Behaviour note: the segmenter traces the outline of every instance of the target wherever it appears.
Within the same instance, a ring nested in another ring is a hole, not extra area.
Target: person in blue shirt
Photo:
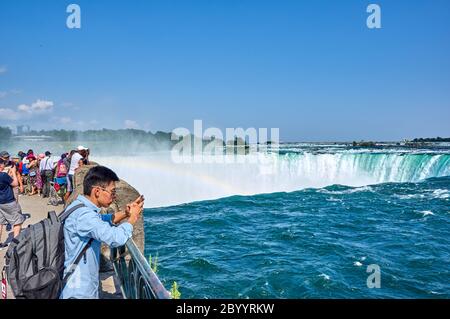
[[[61,299],[98,299],[100,249],[102,241],[111,247],[123,246],[132,235],[133,227],[143,210],[144,198],[141,196],[127,206],[126,211],[113,214],[100,214],[101,208],[109,207],[116,196],[115,183],[119,179],[113,171],[103,166],[96,166],[89,170],[83,182],[83,195],[79,195],[67,208],[67,209],[83,203],[84,207],[79,208],[72,212],[65,222],[64,227],[65,259],[65,265],[64,275],[92,237],[92,242],[65,285],[60,296]],[[118,223],[127,218],[127,222]]]

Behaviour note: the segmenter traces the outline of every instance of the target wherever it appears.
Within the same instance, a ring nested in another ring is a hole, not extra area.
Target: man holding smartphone
[[[132,235],[133,227],[143,210],[144,199],[141,195],[133,202],[129,203],[124,211],[113,214],[100,214],[100,209],[109,207],[116,197],[115,183],[120,180],[113,171],[103,166],[95,166],[88,171],[83,183],[83,195],[79,195],[66,209],[82,204],[83,206],[72,212],[65,222],[64,229],[65,253],[64,275],[73,270],[61,294],[60,299],[98,299],[100,250],[102,241],[111,247],[123,246]],[[81,260],[74,269],[70,267],[87,246],[88,247]],[[126,219],[124,223],[119,223]]]

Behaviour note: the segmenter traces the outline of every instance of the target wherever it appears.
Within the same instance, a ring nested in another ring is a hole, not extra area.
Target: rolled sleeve
[[[112,218],[113,220],[113,215],[111,214],[102,214],[101,217],[102,220],[109,223],[112,227],[114,225],[113,221]]]
[[[132,235],[133,227],[130,223],[123,223],[117,226],[111,226],[110,222],[112,217],[110,214],[104,215],[106,217],[102,217],[97,213],[93,211],[86,211],[77,218],[77,232],[79,236],[94,238],[94,239],[105,243],[111,247],[116,247],[123,246]],[[105,221],[103,218],[110,219]]]

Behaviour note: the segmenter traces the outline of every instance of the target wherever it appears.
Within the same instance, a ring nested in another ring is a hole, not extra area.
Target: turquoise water
[[[370,186],[352,187],[335,185],[316,189],[310,188],[288,193],[277,193],[249,196],[236,196],[169,207],[145,209],[146,254],[159,255],[158,275],[168,288],[176,280],[183,298],[450,298],[450,177],[438,177],[417,182],[385,183]],[[377,264],[381,271],[380,288],[367,288],[367,265]],[[416,165],[426,165],[418,157]],[[421,172],[409,173],[412,179]]]

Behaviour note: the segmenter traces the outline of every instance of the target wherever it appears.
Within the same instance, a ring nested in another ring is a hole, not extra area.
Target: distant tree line
[[[172,133],[158,131],[155,133],[137,129],[120,129],[116,130],[104,128],[100,130],[89,130],[85,131],[67,130],[60,129],[58,130],[32,130],[23,135],[28,136],[46,136],[50,137],[55,141],[69,142],[76,141],[103,141],[126,142],[132,141],[137,142],[156,143],[154,144],[168,143],[172,145],[178,143],[179,139],[175,136],[174,140],[172,140]],[[248,143],[241,138],[237,137],[225,143],[223,140],[212,137],[210,138],[204,138],[202,142],[207,143],[213,140],[220,142],[225,146],[226,144],[233,145],[245,145]],[[192,139],[198,139],[195,137],[191,134]]]
[[[84,141],[87,142],[101,142],[106,141],[125,144],[132,142],[137,143],[142,143],[148,145],[165,145],[169,147],[174,145],[179,142],[179,137],[175,136],[172,141],[172,133],[160,131],[154,133],[147,131],[136,129],[120,129],[116,130],[104,128],[100,130],[92,130],[82,131],[58,129],[59,130],[31,130],[22,136],[45,136],[50,137],[53,141],[66,142]],[[237,137],[227,142],[213,137],[201,139],[204,145],[214,140],[224,146],[229,145],[234,146],[244,146],[248,147],[247,142],[241,138]],[[7,142],[12,139],[12,131],[6,127],[0,127],[0,141]],[[190,134],[193,142],[193,140],[198,138]]]
[[[80,140],[81,141],[127,141],[131,140],[139,142],[166,142],[171,141],[171,133],[168,133],[160,131],[153,133],[135,129],[124,129],[114,130],[110,129],[94,130],[80,131],[59,129],[61,130],[42,130],[38,131],[34,130],[30,131],[25,135],[43,135],[48,136],[57,141],[64,141],[68,142]]]
[[[411,141],[414,142],[419,143],[428,142],[450,142],[450,138],[447,138],[437,137],[435,138],[416,138]]]

